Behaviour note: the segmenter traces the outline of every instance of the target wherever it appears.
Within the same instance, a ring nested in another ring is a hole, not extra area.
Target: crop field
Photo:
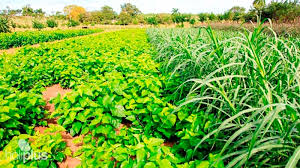
[[[0,55],[0,167],[37,167],[41,168],[56,167],[90,167],[153,168],[157,167],[168,168],[174,167],[183,168],[262,167],[299,167],[300,149],[300,112],[299,104],[300,96],[300,39],[280,37],[263,33],[264,27],[259,25],[252,31],[246,30],[242,33],[233,31],[215,31],[210,28],[190,28],[158,29],[160,28],[115,30],[90,37],[74,38],[35,47],[25,46],[12,55],[4,54]],[[72,36],[94,33],[97,31],[75,32],[65,35],[55,35],[56,30],[45,34],[19,34],[17,39],[39,38],[35,43],[51,41]],[[17,42],[2,41],[0,47],[5,48],[30,44],[24,40]],[[1,34],[0,38],[11,38],[11,34]],[[53,96],[49,96],[50,90],[58,88]]]
[[[11,33],[1,33],[0,36],[0,49],[8,49],[14,47],[19,47],[27,45],[31,45],[43,42],[48,42],[73,37],[86,35],[103,31],[104,30],[98,29],[77,30],[76,29],[74,30],[62,30],[34,31],[17,32]]]

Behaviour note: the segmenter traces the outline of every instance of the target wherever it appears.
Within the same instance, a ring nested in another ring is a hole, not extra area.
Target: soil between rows
[[[53,112],[54,112],[55,108],[54,104],[51,104],[50,101],[53,98],[57,97],[59,93],[62,97],[64,96],[68,93],[72,91],[71,89],[64,89],[58,84],[48,87],[45,88],[47,89],[43,92],[42,92],[44,100],[45,100],[47,104],[46,103],[45,109],[49,111],[50,113]],[[73,137],[67,132],[65,130],[64,132],[60,132],[60,133],[62,136],[64,142],[66,142],[67,146],[68,147],[69,147],[73,155],[82,145],[82,143],[78,144],[74,144],[73,141],[75,139],[79,136]],[[58,163],[59,168],[74,168],[80,164],[80,160],[77,158],[73,158],[69,156],[68,155],[62,163]],[[40,126],[35,128],[35,131],[42,133],[44,133],[45,129],[49,128],[47,127]],[[49,125],[49,123],[50,123],[54,125],[58,125],[56,121],[58,120],[54,119],[52,120],[47,120]]]

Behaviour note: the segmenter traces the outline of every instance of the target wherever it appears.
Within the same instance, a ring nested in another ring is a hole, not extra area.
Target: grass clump
[[[188,130],[196,134],[190,139],[189,148],[182,149],[186,151],[192,150],[193,158],[198,158],[195,152],[201,152],[205,159],[211,152],[220,156],[214,161],[215,166],[221,160],[229,167],[253,167],[258,165],[262,167],[277,166],[282,167],[288,164],[297,164],[297,155],[292,153],[297,153],[296,149],[299,144],[299,131],[300,127],[299,120],[299,66],[300,60],[299,39],[292,39],[278,38],[275,32],[272,37],[264,34],[264,30],[269,28],[258,25],[252,32],[245,29],[243,33],[224,31],[214,31],[209,27],[205,29],[151,29],[147,31],[153,45],[157,47],[158,53],[156,59],[162,63],[162,71],[171,74],[171,81],[177,80],[177,85],[174,84],[169,88],[176,92],[170,97],[182,107],[190,106],[195,115],[213,115],[214,121],[208,125],[209,133],[196,135],[200,131]]]
[[[36,29],[40,30],[45,28],[45,25],[43,23],[36,20],[33,20],[32,23],[33,28]]]
[[[58,27],[58,23],[53,19],[48,19],[46,22],[48,27],[53,28]]]
[[[9,21],[7,18],[0,16],[0,33],[5,33],[10,32],[10,28]]]

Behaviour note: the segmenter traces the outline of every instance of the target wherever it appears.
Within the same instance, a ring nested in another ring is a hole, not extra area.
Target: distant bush
[[[172,18],[170,14],[158,14],[157,16],[159,24],[171,24],[172,22]]]
[[[210,13],[208,16],[208,18],[210,21],[214,21],[218,20],[218,18],[214,13]]]
[[[152,16],[145,18],[145,19],[148,25],[149,24],[154,25],[158,25],[159,23],[158,24],[158,20],[157,16]]]
[[[195,24],[196,20],[195,18],[191,18],[189,21],[190,24],[193,25]]]
[[[57,27],[58,25],[58,23],[53,19],[48,19],[46,22],[47,26],[51,28]]]
[[[36,20],[35,19],[32,23],[33,28],[35,29],[39,29],[40,30],[46,27],[45,26],[43,23],[42,23]]]
[[[17,24],[15,22],[11,21],[10,24],[12,28],[16,28],[17,26]]]
[[[198,16],[200,22],[204,22],[208,20],[208,18],[209,14],[205,13],[200,13]]]
[[[25,24],[21,26],[23,27],[21,28],[28,29],[32,27],[29,25]]]
[[[0,33],[5,33],[10,32],[10,28],[8,19],[4,17],[1,17],[0,15]]]
[[[68,23],[67,24],[68,27],[75,27],[81,24],[77,21],[70,19]]]

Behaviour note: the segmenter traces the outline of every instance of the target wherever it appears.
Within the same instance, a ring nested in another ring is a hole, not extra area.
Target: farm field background
[[[25,47],[18,50],[16,54],[2,54],[0,58],[0,91],[1,95],[0,100],[0,167],[64,167],[61,165],[85,167],[253,167],[269,167],[273,166],[284,167],[299,167],[299,77],[300,39],[295,37],[287,38],[263,33],[263,25],[259,25],[252,31],[239,32],[231,31],[215,31],[210,28],[170,29],[151,28],[147,29],[129,29],[107,32],[94,36],[68,39],[55,43],[44,44],[38,47]],[[43,96],[49,87],[58,85],[60,89],[65,91],[50,100]],[[35,154],[28,156],[29,150]]]
[[[80,29],[82,30],[60,30],[40,31],[28,31],[24,32],[4,33],[0,34],[0,38],[1,42],[0,45],[0,49],[7,49],[15,47],[19,47],[27,45],[31,45],[44,42],[49,42],[63,39],[73,37],[86,35],[103,31],[102,29],[90,29],[84,30]]]

